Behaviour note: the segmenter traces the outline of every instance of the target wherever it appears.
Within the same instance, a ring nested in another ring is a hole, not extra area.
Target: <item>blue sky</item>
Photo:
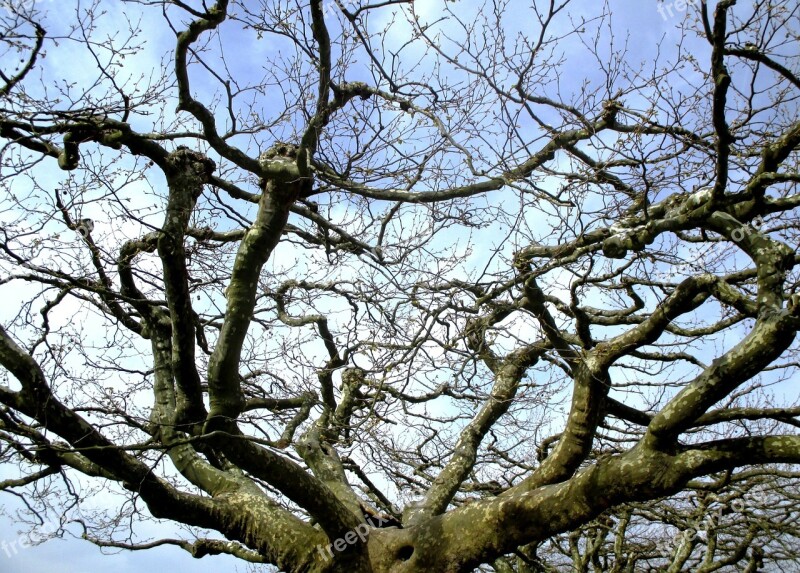
[[[0,520],[0,573],[50,573],[55,570],[64,573],[92,573],[103,570],[112,570],[116,573],[165,573],[175,571],[191,571],[195,573],[235,573],[247,571],[247,565],[236,559],[226,556],[213,556],[195,559],[182,549],[172,546],[160,547],[143,551],[102,550],[86,541],[69,537],[48,540],[38,545],[23,547],[26,537],[18,532],[21,528],[9,520],[7,515],[1,515]],[[21,503],[7,494],[0,497],[6,514],[20,508]],[[45,533],[54,528],[46,522],[43,527]],[[74,535],[78,530],[74,525],[69,528]],[[266,572],[268,568],[262,567],[262,571]]]

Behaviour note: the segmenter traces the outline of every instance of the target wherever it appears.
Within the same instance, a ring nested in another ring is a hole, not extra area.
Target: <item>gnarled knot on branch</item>
[[[198,186],[209,182],[213,173],[216,169],[216,165],[214,161],[201,153],[193,150],[185,146],[178,146],[175,151],[170,154],[167,159],[168,171],[168,175],[173,177],[180,178],[189,179],[193,185]]]
[[[622,102],[617,99],[610,99],[605,101],[604,101],[602,105],[603,109],[603,119],[608,122],[611,123],[615,122],[618,112],[624,108]]]
[[[350,368],[345,368],[342,372],[341,376],[342,382],[342,386],[353,386],[357,387],[365,383],[365,371],[358,367],[352,367]]]
[[[288,196],[295,198],[305,191],[310,191],[312,182],[310,177],[301,175],[301,171],[297,161],[300,153],[300,146],[293,143],[277,142],[268,149],[259,155],[258,161],[262,170],[262,176],[259,181],[259,186],[265,191],[269,187],[274,191],[288,191]]]
[[[282,142],[276,142],[275,144],[259,155],[259,162],[264,163],[270,161],[296,161],[299,150],[299,146],[295,144]]]

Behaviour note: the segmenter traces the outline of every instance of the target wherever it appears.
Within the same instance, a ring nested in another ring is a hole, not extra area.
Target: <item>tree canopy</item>
[[[75,534],[102,547],[137,550],[172,544],[197,557],[222,553],[288,573],[423,573],[589,571],[755,571],[800,559],[797,519],[800,407],[797,402],[800,202],[800,5],[763,0],[665,3],[479,0],[218,0],[5,2],[0,13],[0,292],[7,307],[0,313],[0,492],[21,496],[34,520],[54,511],[63,517],[54,535]],[[150,538],[143,527],[155,519],[184,525],[172,536]],[[664,33],[636,24],[645,9],[662,21]]]

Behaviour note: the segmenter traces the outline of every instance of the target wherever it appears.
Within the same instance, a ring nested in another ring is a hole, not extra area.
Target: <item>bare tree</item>
[[[9,303],[0,326],[0,454],[5,474],[0,490],[23,497],[33,517],[57,510],[68,530],[104,547],[139,549],[172,544],[198,557],[223,553],[290,572],[606,571],[753,571],[798,560],[796,494],[800,444],[796,390],[800,304],[798,274],[800,5],[762,1],[670,4],[670,32],[658,42],[645,37],[609,5],[576,6],[568,0],[534,3],[383,0],[356,3],[288,0],[95,2],[75,5],[3,2],[0,104],[1,169],[0,291]],[[185,524],[184,536],[143,540],[139,525],[155,519]],[[102,493],[108,512],[81,510]]]
[[[688,482],[685,492],[665,500],[628,503],[610,510],[586,525],[543,542],[512,558],[500,558],[497,571],[606,571],[618,573],[640,571],[694,572],[731,571],[762,571],[767,564],[771,570],[791,570],[796,567],[799,541],[795,507],[798,497],[795,472],[772,468],[759,468],[721,474],[718,479]]]

